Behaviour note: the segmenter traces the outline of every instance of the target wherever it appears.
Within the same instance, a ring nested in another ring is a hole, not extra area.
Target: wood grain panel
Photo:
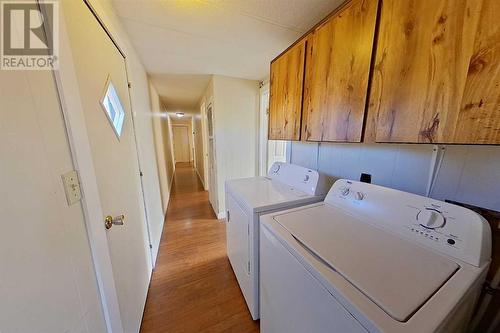
[[[500,0],[484,0],[478,28],[475,39],[474,50],[469,64],[465,87],[454,134],[452,142],[457,143],[500,144],[500,23],[499,19],[500,11]]]
[[[306,40],[305,39],[295,45],[271,63],[270,90],[269,127],[269,133],[268,138],[271,140],[300,140],[300,134],[302,107],[302,100],[304,73],[305,51]]]
[[[371,90],[369,107],[370,119],[376,123],[375,134],[377,142],[415,142],[438,143],[454,142],[453,131],[460,108],[470,60],[473,54],[475,35],[480,15],[482,1],[474,0],[384,0],[382,4],[375,65]]]
[[[326,141],[359,142],[361,138],[367,93],[367,89],[370,67],[378,4],[378,0],[353,0],[339,12],[315,30],[308,43],[307,50],[306,76],[304,85],[303,132],[303,139],[310,141]]]

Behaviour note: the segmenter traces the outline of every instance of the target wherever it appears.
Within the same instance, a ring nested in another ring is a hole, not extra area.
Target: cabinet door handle
[[[227,218],[226,219],[229,224],[230,221],[230,213],[231,212],[227,211]]]

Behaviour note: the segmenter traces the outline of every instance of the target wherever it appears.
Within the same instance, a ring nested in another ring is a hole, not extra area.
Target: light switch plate
[[[77,172],[74,170],[62,175],[63,182],[68,205],[72,205],[81,200],[81,194],[80,185]]]

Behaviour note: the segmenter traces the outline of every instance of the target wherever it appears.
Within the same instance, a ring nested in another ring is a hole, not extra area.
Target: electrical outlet
[[[79,180],[77,172],[74,170],[62,175],[63,182],[68,205],[72,205],[81,200],[81,193]]]
[[[370,174],[365,173],[361,173],[360,180],[361,182],[370,183],[371,183],[372,179],[372,175]]]

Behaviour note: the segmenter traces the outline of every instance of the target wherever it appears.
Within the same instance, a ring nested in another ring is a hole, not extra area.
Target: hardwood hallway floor
[[[258,323],[253,322],[249,313],[226,254],[225,224],[217,219],[208,200],[208,192],[204,191],[201,183],[193,167],[186,163],[177,163],[172,191],[156,267],[153,273],[141,329],[141,333],[162,332],[172,333],[183,332],[233,332],[238,333],[259,332]]]

